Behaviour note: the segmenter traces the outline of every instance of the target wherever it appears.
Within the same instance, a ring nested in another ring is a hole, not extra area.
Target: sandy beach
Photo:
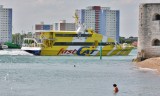
[[[160,57],[155,57],[157,58],[152,58],[144,60],[144,61],[138,62],[135,64],[139,67],[144,68],[156,69],[159,73],[160,71]]]

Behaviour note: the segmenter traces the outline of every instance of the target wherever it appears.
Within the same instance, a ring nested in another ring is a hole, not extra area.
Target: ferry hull
[[[57,51],[55,50],[56,51],[52,50],[43,50],[43,51],[38,54],[37,54],[33,52],[31,53],[35,55],[48,56],[100,56],[100,52],[99,52],[96,54],[88,54],[87,52],[80,54],[76,52],[77,53],[71,54],[68,53],[64,54],[57,54]],[[118,50],[114,51],[114,52],[109,54],[105,54],[105,53],[109,53],[110,51],[111,50],[106,50],[102,51],[102,56],[115,56],[113,55],[118,56],[125,56],[130,55],[128,54],[132,51],[129,49],[127,50],[122,50],[124,51]]]
[[[100,47],[96,48],[88,47],[84,46],[86,47],[81,47],[78,49],[76,49],[72,48],[74,49],[62,48],[45,48],[40,51],[38,52],[40,52],[39,55],[44,56],[69,56],[67,55],[72,56],[99,56],[100,54]],[[121,48],[116,48],[114,47],[112,48],[108,46],[108,48],[102,48],[102,56],[114,56],[114,55],[118,56],[122,55],[120,56],[126,56],[131,52],[132,48],[123,48],[125,49]]]
[[[37,56],[41,55],[41,51],[39,50],[25,50],[25,51],[34,55],[38,55]]]

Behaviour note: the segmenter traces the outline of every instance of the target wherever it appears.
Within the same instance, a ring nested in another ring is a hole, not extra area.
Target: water
[[[34,56],[25,52],[18,50],[4,50],[0,52],[0,96],[115,96],[113,93],[113,88],[112,84],[115,83],[117,84],[120,91],[116,96],[155,96],[159,96],[160,92],[160,83],[159,85],[160,76],[156,72],[143,70],[139,70],[131,61],[136,55],[136,50],[133,50],[129,56],[122,56],[102,57],[102,60],[99,59],[99,57],[90,57],[68,56]]]

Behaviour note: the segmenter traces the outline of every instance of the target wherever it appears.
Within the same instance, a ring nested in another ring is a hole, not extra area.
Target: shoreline
[[[159,74],[160,72],[160,57],[156,57],[154,58],[150,58],[140,62],[136,62],[136,65],[139,67],[137,68],[145,69],[149,69],[157,71]]]

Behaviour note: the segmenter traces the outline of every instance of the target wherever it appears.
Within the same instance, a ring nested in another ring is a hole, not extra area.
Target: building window
[[[156,16],[156,20],[160,20],[160,15],[158,13]]]
[[[155,15],[154,13],[153,20],[153,21],[160,20],[160,15],[156,13]]]
[[[156,39],[154,39],[152,43],[152,46],[160,46],[160,40]]]

